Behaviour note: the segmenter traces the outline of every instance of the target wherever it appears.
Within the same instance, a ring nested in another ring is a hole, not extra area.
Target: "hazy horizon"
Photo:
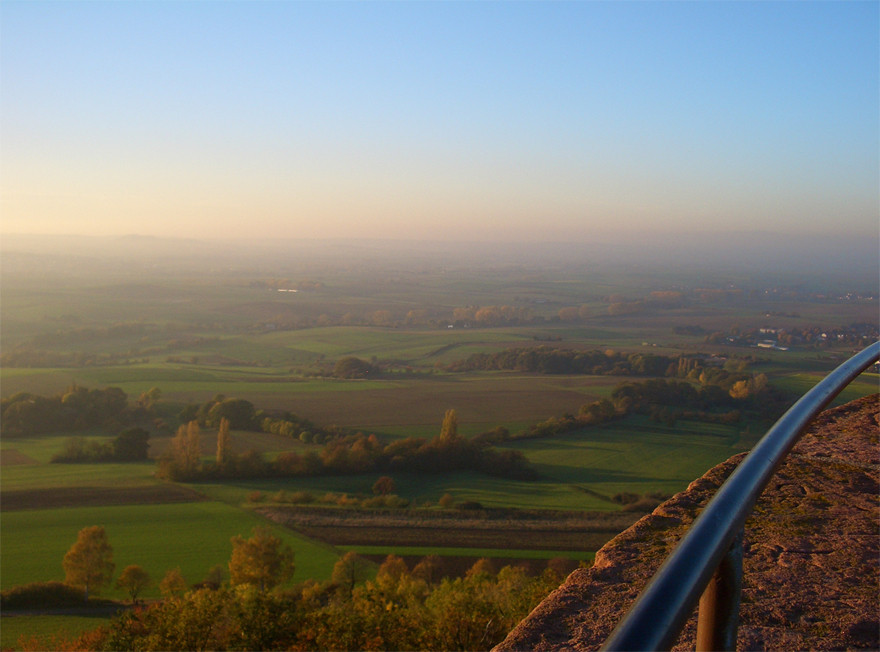
[[[660,239],[746,241],[766,233],[875,243],[879,237],[878,3],[612,2],[363,3],[17,2],[0,3],[2,233],[165,236],[204,239],[359,239],[423,241],[599,243],[641,237],[647,248]]]
[[[516,268],[538,271],[569,267],[600,271],[613,269],[649,276],[655,273],[680,272],[695,282],[709,274],[718,282],[725,278],[763,278],[765,282],[787,284],[840,282],[870,293],[880,292],[880,258],[876,254],[877,241],[845,235],[825,236],[762,232],[760,233],[671,234],[646,238],[634,233],[591,243],[547,241],[511,242],[408,240],[347,238],[301,239],[269,238],[185,238],[141,235],[103,236],[26,234],[2,234],[0,241],[4,274],[14,269],[21,273],[80,272],[101,261],[115,261],[111,267],[98,267],[111,277],[164,265],[169,269],[248,269],[276,273],[295,266],[303,273],[318,273],[318,269],[366,266],[374,270],[459,268],[470,270]],[[46,258],[68,261],[60,267],[44,266]]]

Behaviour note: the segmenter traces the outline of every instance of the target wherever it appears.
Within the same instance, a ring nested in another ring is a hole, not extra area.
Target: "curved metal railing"
[[[803,396],[777,421],[724,483],[640,595],[636,602],[603,645],[602,650],[649,650],[670,649],[699,601],[699,614],[696,650],[734,650],[736,643],[742,571],[742,534],[744,525],[758,498],[780,464],[796,443],[811,420],[834,399],[839,392],[880,357],[879,341],[842,364]]]

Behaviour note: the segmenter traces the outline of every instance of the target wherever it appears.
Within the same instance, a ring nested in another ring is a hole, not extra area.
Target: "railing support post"
[[[741,529],[728,551],[722,559],[712,578],[703,593],[699,601],[696,646],[696,652],[727,651],[735,650],[736,644],[742,584],[743,543],[743,533]]]

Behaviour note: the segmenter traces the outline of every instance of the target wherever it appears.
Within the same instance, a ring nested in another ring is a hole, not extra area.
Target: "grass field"
[[[844,389],[833,401],[831,405],[839,405],[868,394],[880,391],[880,375],[867,372],[861,375]],[[796,373],[775,378],[773,385],[795,396],[803,395],[824,378],[826,374],[820,373]]]
[[[2,473],[2,481],[0,485],[2,491],[59,487],[96,486],[114,487],[152,484],[156,482],[152,475],[155,469],[155,463],[125,464],[41,464],[38,471],[33,465],[24,465],[4,466]]]
[[[709,468],[748,447],[761,432],[745,434],[744,425],[728,426],[679,421],[674,428],[666,428],[640,416],[547,439],[522,440],[504,446],[524,452],[542,476],[534,482],[515,481],[468,472],[450,474],[394,473],[396,493],[416,504],[434,504],[447,492],[457,501],[476,501],[488,507],[606,511],[620,508],[609,499],[620,492],[678,492]],[[317,498],[329,492],[368,496],[379,474],[247,480],[190,485],[211,498],[233,505],[246,504],[250,494],[258,490],[268,499],[278,491],[311,491]]]

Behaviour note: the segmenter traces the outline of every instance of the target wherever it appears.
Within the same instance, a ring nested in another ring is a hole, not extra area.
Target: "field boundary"
[[[595,551],[643,515],[635,512],[570,513],[509,510],[484,510],[476,513],[415,511],[383,512],[302,509],[287,507],[266,507],[255,510],[270,520],[311,538],[338,546],[382,546],[508,549],[513,542],[518,550],[551,550],[584,552]]]
[[[16,449],[2,449],[0,452],[0,466],[9,466],[22,465],[39,464],[39,461],[23,453]]]

